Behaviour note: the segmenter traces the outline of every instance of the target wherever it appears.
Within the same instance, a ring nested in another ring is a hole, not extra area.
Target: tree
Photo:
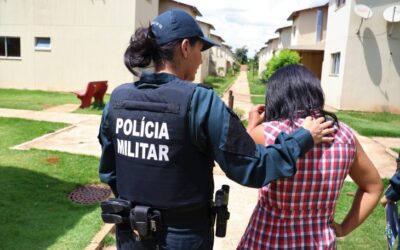
[[[300,62],[300,56],[298,52],[285,49],[281,51],[276,55],[276,53],[270,60],[267,64],[267,69],[264,71],[262,81],[267,81],[271,76],[274,73],[279,69],[287,65],[292,64],[299,64]]]
[[[248,48],[245,46],[244,46],[240,48],[236,48],[235,51],[235,55],[237,59],[239,62],[239,63],[243,64],[247,64],[248,60],[247,54],[248,52]]]
[[[248,59],[248,70],[252,72],[253,76],[254,75],[258,72],[258,53],[256,53],[254,57],[255,58],[252,58]]]

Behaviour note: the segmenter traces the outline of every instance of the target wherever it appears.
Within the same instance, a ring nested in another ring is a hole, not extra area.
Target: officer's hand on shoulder
[[[302,126],[305,129],[309,131],[313,139],[315,145],[316,144],[323,142],[328,143],[333,142],[334,138],[330,135],[336,131],[333,127],[333,122],[331,121],[325,121],[325,117],[320,117],[316,119],[314,119],[310,116],[309,116],[304,119]]]

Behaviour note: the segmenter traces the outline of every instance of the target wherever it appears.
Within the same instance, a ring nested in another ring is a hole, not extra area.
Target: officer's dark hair
[[[134,68],[138,67],[143,68],[149,66],[151,62],[154,62],[155,66],[161,65],[164,61],[172,61],[174,54],[176,46],[181,43],[185,39],[178,39],[168,43],[160,45],[157,44],[153,34],[149,27],[141,27],[136,30],[134,35],[131,38],[130,43],[124,54],[124,61],[126,66],[131,73],[138,75],[138,72]],[[200,40],[196,37],[189,37],[188,39],[191,46],[194,46],[197,40]]]
[[[326,119],[328,115],[330,117],[337,123],[338,121],[337,116],[333,113],[324,110],[324,95],[320,84],[320,80],[309,70],[305,67],[301,65],[292,64],[279,69],[272,75],[268,81],[268,88],[266,96],[266,109],[265,120],[268,121],[283,119],[288,119],[293,123],[296,118],[304,118],[308,116],[319,117],[323,115]]]

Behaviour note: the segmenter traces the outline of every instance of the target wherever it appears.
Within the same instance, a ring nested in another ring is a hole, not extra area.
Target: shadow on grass
[[[67,193],[75,188],[77,184],[63,181],[41,173],[12,166],[0,166],[0,190],[2,196],[0,200],[0,229],[1,249],[47,249],[52,245],[77,224],[83,216],[93,211],[99,205],[83,205],[75,204],[68,200]]]
[[[104,104],[94,102],[90,107],[83,109],[79,108],[72,113],[90,114],[94,114],[101,115],[106,104],[102,103]]]

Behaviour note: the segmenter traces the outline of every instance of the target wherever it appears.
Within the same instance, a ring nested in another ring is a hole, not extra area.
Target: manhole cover
[[[110,196],[111,192],[111,190],[108,186],[101,184],[90,184],[88,185],[79,187],[74,190],[68,194],[69,199],[73,201],[74,202],[82,204],[93,204],[102,201],[106,199]]]

